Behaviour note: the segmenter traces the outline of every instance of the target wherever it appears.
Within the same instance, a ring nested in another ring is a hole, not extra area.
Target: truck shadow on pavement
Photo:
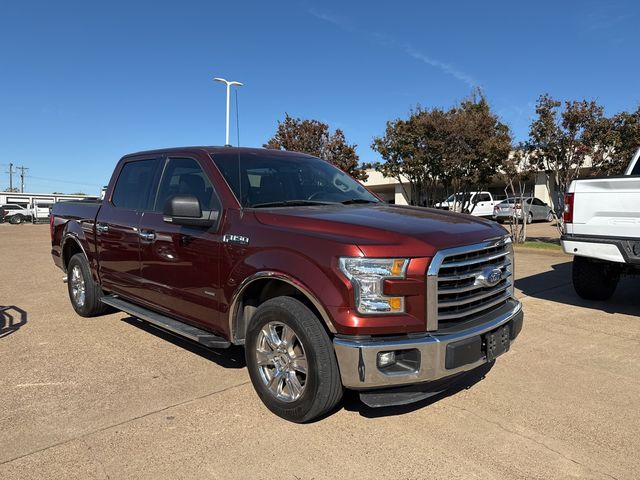
[[[607,301],[591,301],[580,298],[575,292],[572,285],[572,262],[568,261],[551,265],[553,269],[515,280],[515,287],[522,293],[518,297],[522,299],[522,295],[552,302],[592,309],[612,314],[622,314],[640,316],[640,306],[637,301],[637,279],[622,277],[614,295]]]
[[[0,306],[0,339],[4,338],[15,332],[27,323],[27,312],[14,305],[9,306]]]
[[[338,405],[337,410],[343,408],[348,411],[358,412],[362,416],[366,418],[375,418],[402,415],[428,407],[450,396],[456,395],[463,390],[469,389],[484,379],[495,364],[494,362],[481,366],[461,377],[449,386],[446,390],[434,392],[432,396],[410,404],[385,407],[369,407],[360,400],[358,391],[346,390],[342,402]],[[327,414],[330,415],[336,412],[335,410]]]
[[[208,360],[212,361],[225,368],[245,368],[245,359],[243,347],[237,346],[232,346],[227,349],[211,349],[194,342],[161,329],[134,317],[128,316],[121,320],[126,323],[142,330]]]

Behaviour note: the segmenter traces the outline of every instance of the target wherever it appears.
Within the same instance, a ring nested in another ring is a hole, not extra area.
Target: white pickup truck
[[[571,184],[565,197],[564,216],[564,230],[561,240],[563,249],[566,253],[574,255],[572,277],[575,290],[580,297],[591,300],[606,300],[612,296],[617,286],[621,274],[640,274],[640,148],[636,153],[623,176],[575,180]]]
[[[492,217],[494,208],[501,200],[496,199],[490,192],[482,191],[484,192],[476,191],[477,192],[459,193],[450,195],[447,199],[435,204],[435,208],[439,209],[455,211],[459,213],[464,210],[464,213],[468,213],[475,216],[486,217]]]

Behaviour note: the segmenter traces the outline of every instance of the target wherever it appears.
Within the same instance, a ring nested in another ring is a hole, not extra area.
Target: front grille
[[[437,297],[437,313],[434,307],[429,313],[437,317],[437,328],[447,328],[459,323],[474,319],[504,305],[512,295],[512,254],[511,245],[508,238],[483,244],[457,248],[442,252],[434,259],[435,264],[430,269],[430,278]]]

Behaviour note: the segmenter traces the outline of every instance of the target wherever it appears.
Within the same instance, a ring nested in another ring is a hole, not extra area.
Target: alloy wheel
[[[74,302],[80,308],[84,306],[85,302],[86,289],[85,288],[85,282],[79,265],[75,265],[72,270],[71,275],[70,282],[71,286],[71,290]]]
[[[264,325],[258,335],[255,354],[260,377],[268,392],[277,399],[288,403],[298,400],[302,395],[306,387],[308,365],[303,344],[293,328],[281,322],[272,321]]]

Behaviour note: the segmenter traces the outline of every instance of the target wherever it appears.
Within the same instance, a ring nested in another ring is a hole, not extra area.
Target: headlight
[[[392,279],[405,278],[408,259],[379,258],[343,257],[339,259],[339,268],[351,282],[354,288],[356,309],[360,314],[377,314],[400,313],[405,311],[404,297],[388,297],[383,294],[383,283],[385,279]]]

